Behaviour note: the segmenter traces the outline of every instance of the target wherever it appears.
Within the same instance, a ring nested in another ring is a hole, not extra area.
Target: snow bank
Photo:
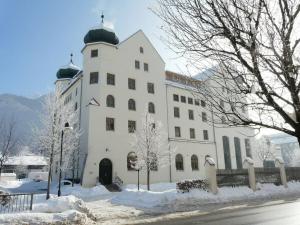
[[[151,185],[151,191],[146,191],[144,184],[139,191],[137,190],[136,185],[127,185],[124,191],[114,196],[111,200],[112,204],[117,204],[131,206],[143,209],[157,208],[165,208],[172,211],[177,210],[181,207],[194,205],[195,206],[203,205],[213,203],[225,203],[237,201],[244,201],[262,199],[271,199],[276,197],[296,195],[300,195],[300,182],[288,182],[288,188],[284,188],[283,186],[276,186],[273,184],[258,184],[258,189],[255,193],[249,188],[245,186],[237,187],[223,187],[218,189],[218,193],[215,195],[205,191],[196,189],[186,193],[177,193],[175,186],[175,183],[169,184],[163,184]]]

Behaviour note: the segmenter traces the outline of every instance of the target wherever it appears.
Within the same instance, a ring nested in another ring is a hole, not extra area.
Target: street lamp
[[[62,161],[63,147],[63,143],[64,131],[66,130],[70,130],[74,129],[68,124],[70,123],[66,122],[63,129],[62,128],[61,135],[61,147],[60,151],[61,149],[60,154],[60,167],[59,180],[58,195],[59,196],[61,196],[61,184],[62,168]]]

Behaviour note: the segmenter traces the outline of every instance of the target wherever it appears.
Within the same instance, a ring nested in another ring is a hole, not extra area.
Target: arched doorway
[[[108,185],[112,183],[112,163],[110,159],[105,158],[101,160],[99,166],[99,182],[103,185]]]

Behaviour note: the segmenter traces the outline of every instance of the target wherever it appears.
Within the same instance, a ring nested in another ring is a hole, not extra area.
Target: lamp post
[[[68,122],[66,122],[63,129],[62,128],[61,135],[61,142],[60,157],[60,165],[59,180],[58,195],[59,196],[61,196],[61,185],[62,169],[62,163],[63,147],[63,143],[64,131],[67,130],[71,130],[74,128],[70,127],[70,126]]]

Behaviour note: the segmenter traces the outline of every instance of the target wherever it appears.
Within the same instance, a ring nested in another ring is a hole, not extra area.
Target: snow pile
[[[76,198],[76,197],[71,195],[69,196],[60,196],[62,197],[53,196],[48,200],[45,199],[45,195],[38,195],[34,197],[33,211],[35,212],[54,213],[63,212],[72,209],[74,209],[81,212],[87,212],[88,210],[84,202],[80,199]]]
[[[73,187],[71,186],[67,186],[63,187],[62,192],[63,195],[71,195],[75,196],[84,200],[88,200],[96,198],[100,196],[110,194],[110,193],[104,186],[100,185],[90,188],[84,188],[79,185],[77,185]]]
[[[37,225],[38,224],[88,224],[92,224],[88,221],[90,221],[86,215],[86,214],[73,210],[69,210],[62,213],[48,214],[50,213],[26,213],[4,214],[0,214],[0,224],[7,225],[33,224]]]

